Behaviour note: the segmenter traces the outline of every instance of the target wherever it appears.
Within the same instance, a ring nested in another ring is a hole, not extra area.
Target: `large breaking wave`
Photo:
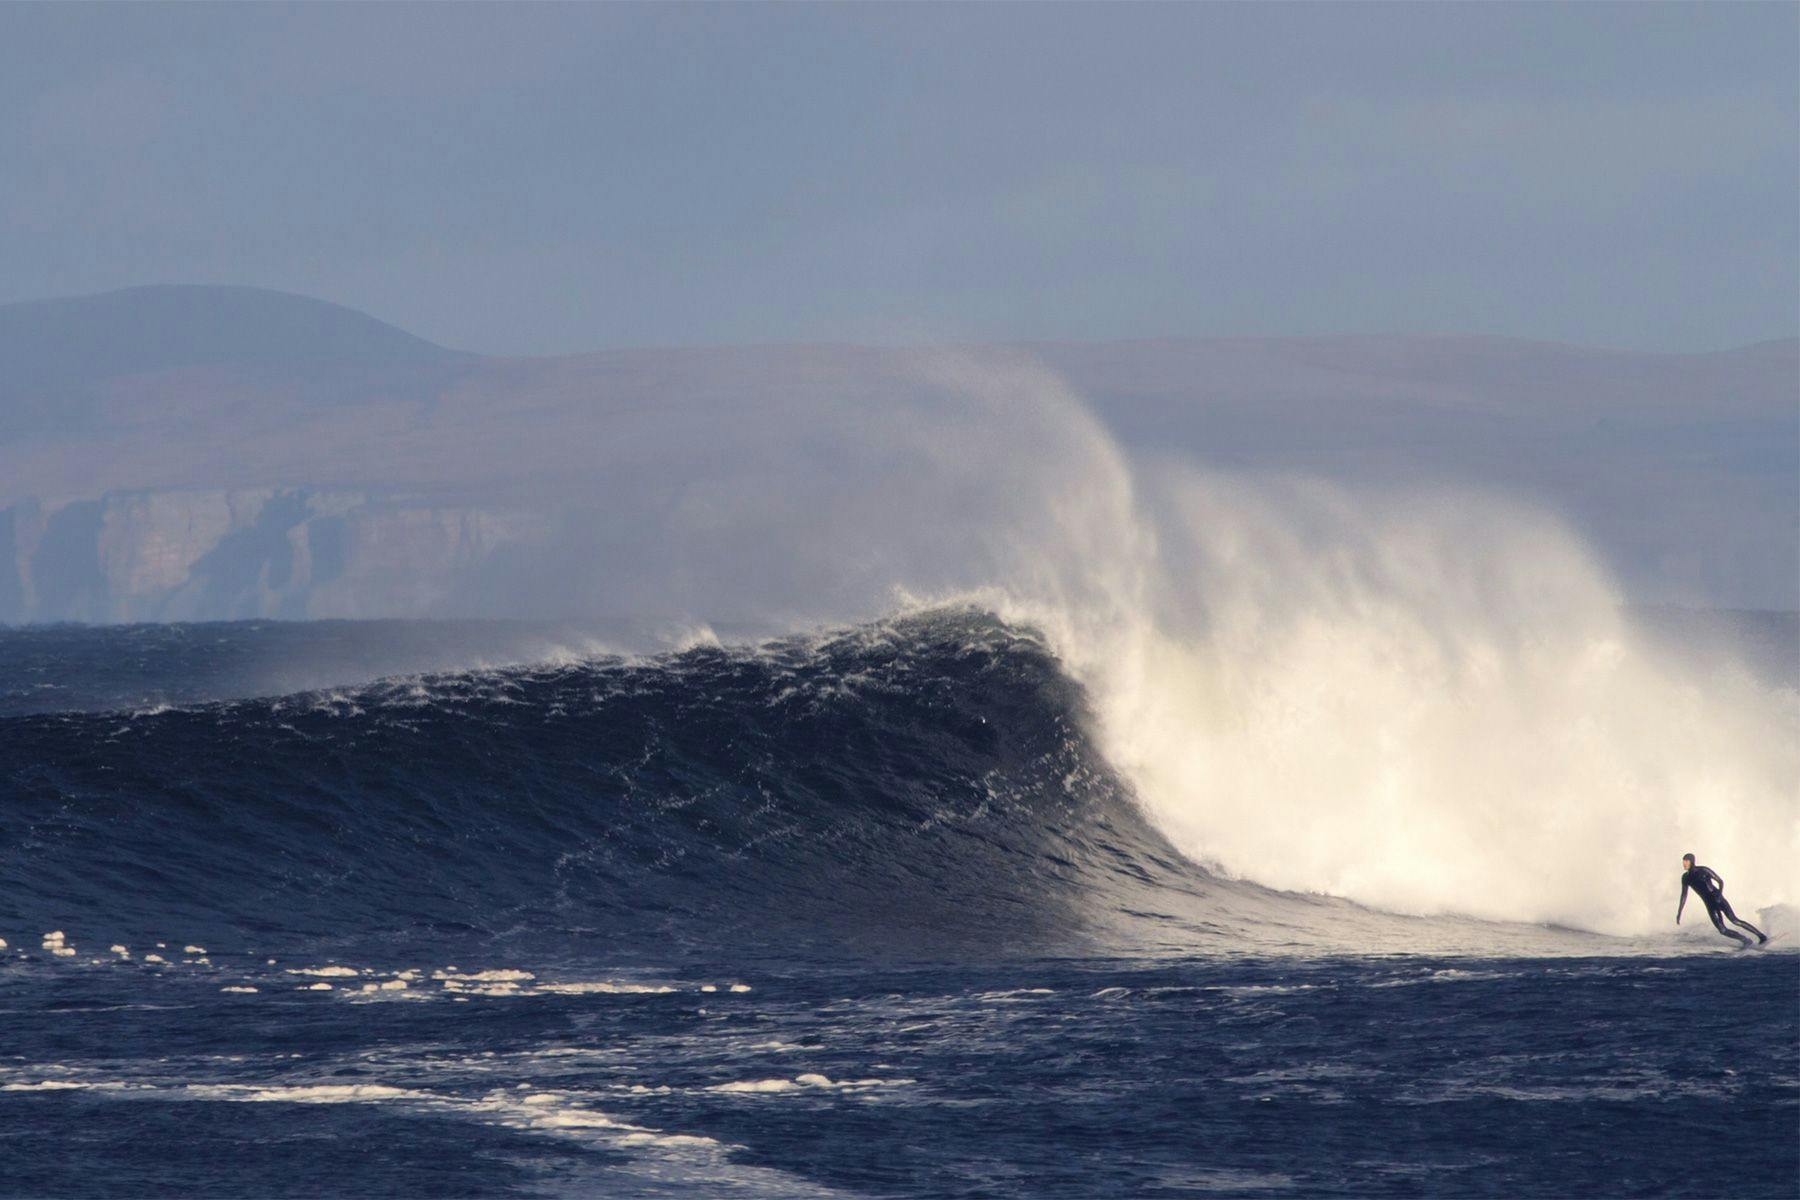
[[[1389,909],[1640,935],[1667,925],[1677,856],[1690,848],[1725,872],[1743,905],[1794,903],[1800,850],[1800,698],[1719,658],[1664,654],[1634,627],[1604,571],[1557,520],[1506,499],[1456,489],[1379,492],[1130,461],[1070,395],[1028,364],[945,358],[930,396],[876,412],[797,400],[791,412],[670,409],[648,415],[597,458],[594,488],[542,560],[509,562],[509,584],[545,615],[633,611],[680,625],[727,621],[800,635],[756,649],[446,677],[319,698],[245,702],[147,715],[13,718],[5,728],[7,904],[101,910],[103,897],[135,896],[148,921],[250,913],[273,929],[578,927],[605,937],[727,928],[854,941],[992,934],[1016,941],[1135,915],[1195,928],[1294,925],[1294,910],[1263,911],[1257,885]]]
[[[667,413],[615,452],[634,456],[636,475],[692,481],[649,506],[633,487],[602,500],[659,549],[642,555],[572,537],[562,557],[589,566],[573,592],[689,619],[766,618],[790,629],[871,618],[899,604],[973,603],[1037,630],[1091,699],[1094,739],[1154,826],[1185,854],[1221,875],[1416,914],[1458,913],[1635,935],[1667,928],[1672,880],[1685,849],[1730,867],[1734,893],[1759,906],[1800,900],[1800,694],[1759,680],[1724,656],[1668,654],[1638,629],[1604,567],[1556,515],[1447,481],[1435,487],[1359,487],[1131,458],[1060,381],[1022,360],[945,356],[928,370],[929,394],[896,388],[894,405],[879,410],[800,398],[781,413]]]

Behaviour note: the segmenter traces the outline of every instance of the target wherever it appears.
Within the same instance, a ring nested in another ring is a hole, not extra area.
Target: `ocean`
[[[528,1196],[1179,1197],[1212,1196],[1791,1196],[1800,1193],[1800,963],[1791,908],[1760,909],[1753,876],[1727,888],[1741,915],[1775,927],[1769,948],[1741,951],[1713,932],[1696,902],[1673,924],[1680,844],[1648,848],[1668,868],[1622,901],[1568,889],[1569,841],[1591,833],[1531,809],[1529,837],[1470,823],[1464,796],[1393,788],[1389,804],[1412,804],[1392,855],[1333,859],[1343,812],[1246,803],[1239,773],[1218,776],[1233,822],[1157,807],[1171,785],[1146,769],[1049,637],[1025,621],[963,604],[771,639],[702,638],[654,653],[620,652],[576,628],[468,622],[270,622],[0,629],[0,1196]],[[1792,704],[1793,617],[1672,612],[1646,617],[1680,642],[1730,641]],[[1634,830],[1609,827],[1574,849],[1600,862]],[[1513,849],[1538,843],[1554,871]],[[1295,861],[1258,858],[1286,841]]]

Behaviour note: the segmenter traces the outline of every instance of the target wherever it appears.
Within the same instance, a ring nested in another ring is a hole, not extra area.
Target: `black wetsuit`
[[[1723,894],[1723,879],[1709,868],[1696,864],[1682,874],[1682,889],[1677,918],[1678,925],[1690,887],[1696,892],[1705,906],[1713,923],[1720,933],[1748,946],[1749,940],[1739,933],[1726,927],[1724,920],[1728,919],[1734,924],[1755,934],[1760,942],[1766,942],[1766,936],[1752,924],[1737,917]]]

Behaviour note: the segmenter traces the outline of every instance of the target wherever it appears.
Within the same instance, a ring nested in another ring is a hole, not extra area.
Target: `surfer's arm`
[[[1689,889],[1688,882],[1684,874],[1682,881],[1680,900],[1677,913],[1676,924],[1680,924],[1682,913],[1685,907],[1685,903]]]
[[[1720,892],[1724,891],[1725,881],[1717,873],[1710,868],[1705,868],[1707,874]]]

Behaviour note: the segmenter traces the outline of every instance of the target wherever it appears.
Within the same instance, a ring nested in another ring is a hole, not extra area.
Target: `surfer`
[[[1724,880],[1708,867],[1696,864],[1694,855],[1690,853],[1683,856],[1682,888],[1676,923],[1679,924],[1690,887],[1696,892],[1705,906],[1713,923],[1720,933],[1748,946],[1749,940],[1734,930],[1726,927],[1724,920],[1728,919],[1734,924],[1755,934],[1759,945],[1768,941],[1767,936],[1750,923],[1738,918],[1723,894]]]

